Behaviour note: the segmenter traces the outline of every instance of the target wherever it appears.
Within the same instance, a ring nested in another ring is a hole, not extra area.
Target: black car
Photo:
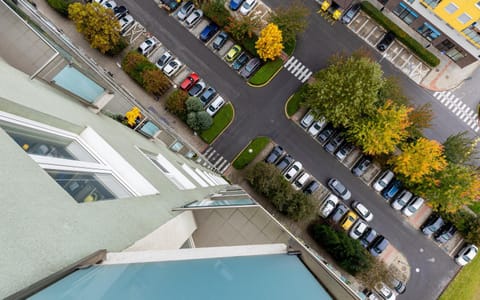
[[[446,223],[440,230],[436,232],[434,236],[436,241],[440,243],[444,243],[450,240],[456,232],[457,230],[454,225],[450,223]]]
[[[393,278],[391,282],[391,285],[399,294],[403,294],[406,290],[406,284],[401,281],[395,278]]]
[[[346,13],[342,16],[341,21],[344,24],[349,24],[358,13],[360,11],[361,5],[358,3],[353,5],[345,12]]]
[[[361,244],[364,248],[368,248],[369,245],[374,241],[378,234],[374,229],[370,227],[365,232],[361,237],[359,240]]]
[[[228,39],[228,35],[226,32],[222,31],[216,36],[216,37],[213,42],[212,45],[215,50],[218,50],[222,48]]]
[[[113,9],[114,14],[117,19],[120,19],[127,15],[129,13],[128,9],[124,6],[118,6]]]
[[[261,62],[259,58],[255,57],[251,59],[250,59],[243,69],[240,71],[240,75],[246,79],[252,76],[255,71],[260,67]]]
[[[426,235],[430,236],[439,230],[445,223],[442,218],[438,215],[437,214],[433,214],[429,216],[429,217],[421,227],[422,232]]]
[[[348,211],[349,210],[347,206],[342,203],[339,203],[335,209],[330,216],[332,221],[336,223],[338,223],[342,218]]]
[[[287,167],[293,163],[294,161],[293,157],[291,155],[287,154],[285,157],[276,164],[276,166],[280,171],[284,171]]]
[[[218,31],[219,30],[219,26],[216,24],[212,22],[205,26],[204,29],[201,31],[200,36],[200,40],[204,42],[208,42]]]
[[[381,235],[377,237],[372,244],[369,249],[370,253],[375,257],[381,254],[386,249],[389,244],[389,241],[383,236]]]
[[[314,180],[313,179],[304,189],[304,193],[307,194],[312,194],[319,189],[320,185],[318,181]]]
[[[176,10],[180,5],[182,2],[179,0],[161,0],[161,1],[163,4],[163,8],[170,12],[172,12]]]
[[[326,142],[328,139],[334,135],[335,131],[334,127],[330,124],[329,124],[318,134],[317,138],[322,144]]]
[[[202,102],[204,105],[204,106],[208,104],[216,95],[217,94],[216,90],[212,87],[208,87],[200,96],[199,98]]]
[[[369,157],[365,156],[364,156],[356,163],[351,172],[356,176],[358,177],[361,176],[366,172],[370,165],[372,161]]]
[[[324,147],[325,150],[330,153],[334,153],[335,151],[344,141],[345,140],[341,132],[340,134],[335,135]]]
[[[277,147],[276,145],[265,159],[265,162],[268,163],[272,164],[276,162],[284,153],[285,152],[283,148],[281,146],[277,145]]]
[[[232,65],[232,68],[237,71],[241,69],[247,62],[249,60],[249,56],[244,52],[242,53],[241,53],[239,57],[236,58]]]
[[[395,35],[391,32],[387,32],[380,42],[377,45],[377,49],[381,52],[385,51],[388,47],[394,40],[395,39]]]
[[[337,151],[336,150],[335,156],[339,161],[343,161],[355,148],[356,147],[352,144],[347,142],[347,143],[342,144]]]

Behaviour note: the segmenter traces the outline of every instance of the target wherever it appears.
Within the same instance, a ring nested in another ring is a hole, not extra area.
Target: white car
[[[203,11],[199,9],[196,9],[186,18],[185,23],[188,28],[190,28],[197,24],[201,19],[203,15]]]
[[[339,198],[333,194],[330,194],[325,200],[320,207],[318,213],[321,217],[326,218],[331,214],[336,207],[339,202]]]
[[[395,300],[396,298],[396,294],[386,285],[382,282],[381,282],[375,285],[375,287],[376,291],[386,300]]]
[[[359,239],[365,232],[369,227],[368,227],[367,223],[361,220],[358,220],[352,227],[350,230],[349,235],[352,239]]]
[[[310,174],[309,174],[305,172],[302,175],[298,176],[298,177],[292,184],[292,185],[295,190],[299,190],[303,188],[310,177]]]
[[[421,208],[425,201],[423,198],[419,197],[414,197],[402,210],[402,212],[405,216],[410,217],[414,214]]]
[[[131,15],[128,14],[119,20],[119,21],[121,28],[121,34],[123,34],[133,25],[135,21]]]
[[[257,4],[257,0],[245,0],[242,5],[240,9],[240,12],[241,14],[246,16],[247,15],[251,12],[256,5]]]
[[[173,76],[181,67],[183,64],[176,58],[172,60],[163,68],[163,73],[169,77]]]
[[[214,116],[218,111],[225,103],[225,101],[222,96],[218,96],[207,108],[206,110],[207,112],[210,116]]]
[[[173,55],[168,51],[162,54],[162,55],[158,60],[156,63],[156,66],[161,70],[168,64],[173,57]]]
[[[291,181],[299,174],[303,167],[301,163],[302,162],[296,161],[288,168],[284,175],[285,179],[286,179],[289,181]]]
[[[380,192],[391,182],[394,177],[394,173],[393,172],[389,170],[385,170],[374,183],[373,186],[374,190],[378,192]]]
[[[301,126],[306,129],[314,122],[315,116],[313,115],[311,111],[308,111],[301,120],[300,123]]]
[[[145,56],[149,54],[155,47],[157,45],[157,41],[156,40],[152,38],[149,38],[144,41],[144,43],[143,41],[137,49],[139,53]]]
[[[352,203],[352,208],[356,211],[358,215],[366,221],[369,222],[373,220],[373,214],[361,203],[357,201],[356,201]]]
[[[324,126],[326,124],[326,120],[323,116],[320,120],[315,122],[309,127],[308,132],[311,136],[316,136]]]
[[[117,7],[117,5],[115,1],[111,0],[112,1],[107,1],[102,3],[103,6],[107,8],[112,9],[112,10]]]
[[[395,210],[400,210],[404,208],[411,199],[413,196],[414,195],[410,192],[406,190],[403,190],[395,197],[391,204],[392,208]]]
[[[471,244],[469,244],[462,248],[455,257],[455,261],[458,265],[463,266],[467,264],[473,260],[477,254],[478,253],[478,249],[475,245]]]

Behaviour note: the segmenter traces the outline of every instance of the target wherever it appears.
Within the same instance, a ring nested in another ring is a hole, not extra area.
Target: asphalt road
[[[337,177],[350,188],[354,199],[362,201],[370,208],[375,216],[372,225],[406,256],[411,267],[411,277],[407,287],[407,293],[398,298],[405,299],[436,299],[442,290],[455,274],[458,269],[451,258],[432,242],[428,240],[410,226],[395,212],[373,190],[351,175],[350,171],[328,154],[302,130],[284,116],[284,102],[302,83],[285,70],[281,71],[270,84],[263,88],[251,88],[220,59],[191,34],[172,17],[170,17],[151,0],[141,0],[134,2],[125,3],[135,18],[141,23],[181,60],[203,77],[223,95],[235,105],[235,121],[213,145],[217,152],[230,160],[253,138],[260,135],[268,136],[280,144],[297,159],[301,161],[308,171],[323,183],[330,177]],[[341,24],[329,25],[319,16],[312,13],[307,31],[299,38],[294,55],[311,70],[316,71],[326,66],[328,58],[333,54],[339,52],[349,53],[367,45]],[[470,129],[449,111],[435,101],[428,92],[419,87],[395,69],[387,61],[381,63],[386,75],[397,75],[407,94],[417,104],[431,102],[436,117],[432,128],[425,132],[428,137],[442,141],[451,134]],[[315,1],[305,3],[315,11],[318,7]],[[279,4],[279,0],[265,1],[272,6]]]

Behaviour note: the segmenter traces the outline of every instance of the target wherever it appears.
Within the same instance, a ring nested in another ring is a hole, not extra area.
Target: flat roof
[[[107,265],[96,265],[86,269],[80,269],[31,297],[31,299],[131,299],[203,299],[216,300],[273,299],[280,300],[285,299],[320,300],[332,298],[304,265],[296,255],[277,254],[250,256],[214,258],[176,261]]]

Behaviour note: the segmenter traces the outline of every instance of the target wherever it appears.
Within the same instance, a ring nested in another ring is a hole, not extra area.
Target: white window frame
[[[472,20],[472,18],[469,14],[465,13],[462,13],[461,15],[457,17],[457,21],[462,24],[465,24]],[[463,16],[465,16],[469,18],[469,19],[464,22],[462,22],[460,18]]]
[[[451,2],[445,6],[445,11],[450,14],[451,14],[455,13],[458,9],[459,8],[455,3]],[[454,7],[454,10],[452,11],[451,12],[448,8],[450,7]]]

